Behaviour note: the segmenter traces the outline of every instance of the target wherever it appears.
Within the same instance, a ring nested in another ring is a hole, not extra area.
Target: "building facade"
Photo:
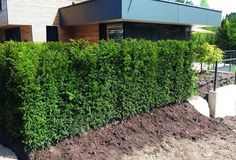
[[[176,3],[159,0],[46,0],[0,0],[0,40],[1,42],[9,40],[22,41],[67,41],[70,39],[77,39],[84,38],[93,42],[97,42],[102,39],[114,39],[118,41],[128,37],[135,38],[141,38],[153,40],[166,39],[171,39],[188,40],[190,37],[191,26],[219,26],[221,21],[221,11],[214,10]]]

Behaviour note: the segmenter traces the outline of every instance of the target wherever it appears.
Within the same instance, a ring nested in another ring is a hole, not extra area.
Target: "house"
[[[163,0],[46,0],[1,0],[0,25],[0,41],[12,40],[21,41],[67,41],[72,38],[74,39],[85,38],[93,42],[96,42],[102,39],[114,39],[118,41],[128,37],[135,38],[143,38],[152,40],[167,39],[171,39],[188,40],[190,37],[191,26],[220,26],[222,12],[217,10],[208,9],[189,5],[165,1]]]
[[[62,7],[70,5],[74,2],[81,2],[84,0],[0,0],[0,41],[10,40],[10,39],[18,41],[38,41],[57,40],[55,39],[61,40],[62,35],[56,35],[57,33],[64,34],[60,32],[59,18],[59,14],[58,9]],[[57,30],[58,27],[58,31]]]

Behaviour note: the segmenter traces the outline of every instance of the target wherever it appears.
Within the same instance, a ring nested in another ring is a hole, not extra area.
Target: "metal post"
[[[232,62],[231,60],[233,56],[233,54],[231,54],[230,61],[229,72],[231,72],[232,65],[231,61]]]
[[[215,70],[214,83],[214,91],[216,91],[217,79],[217,71],[218,65],[218,61],[216,61],[215,66]]]
[[[234,49],[234,54],[233,58],[234,58],[233,62],[235,63],[233,63],[234,69],[235,70],[233,70],[235,75],[234,79],[234,83],[236,86],[236,59],[235,61],[236,55],[236,51]]]
[[[203,65],[201,61],[200,66],[200,73],[203,73]]]
[[[236,86],[236,70],[235,73],[234,83]]]

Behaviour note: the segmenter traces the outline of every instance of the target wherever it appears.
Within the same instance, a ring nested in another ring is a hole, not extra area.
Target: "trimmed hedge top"
[[[84,42],[58,43],[22,43],[10,42],[0,45],[0,122],[12,136],[22,138],[27,147],[32,150],[44,147],[59,141],[68,136],[82,133],[90,129],[97,128],[107,123],[117,120],[127,118],[132,115],[139,114],[170,103],[174,103],[184,101],[192,95],[194,88],[194,72],[191,67],[194,55],[191,42],[177,41],[164,41],[154,42],[142,40],[130,40],[125,40],[121,43],[116,43],[112,41],[105,41],[98,44],[89,44]]]

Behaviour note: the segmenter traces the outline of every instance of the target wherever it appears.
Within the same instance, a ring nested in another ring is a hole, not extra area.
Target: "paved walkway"
[[[17,160],[17,158],[15,154],[16,153],[14,153],[10,150],[6,148],[1,145],[0,146],[0,160]]]

